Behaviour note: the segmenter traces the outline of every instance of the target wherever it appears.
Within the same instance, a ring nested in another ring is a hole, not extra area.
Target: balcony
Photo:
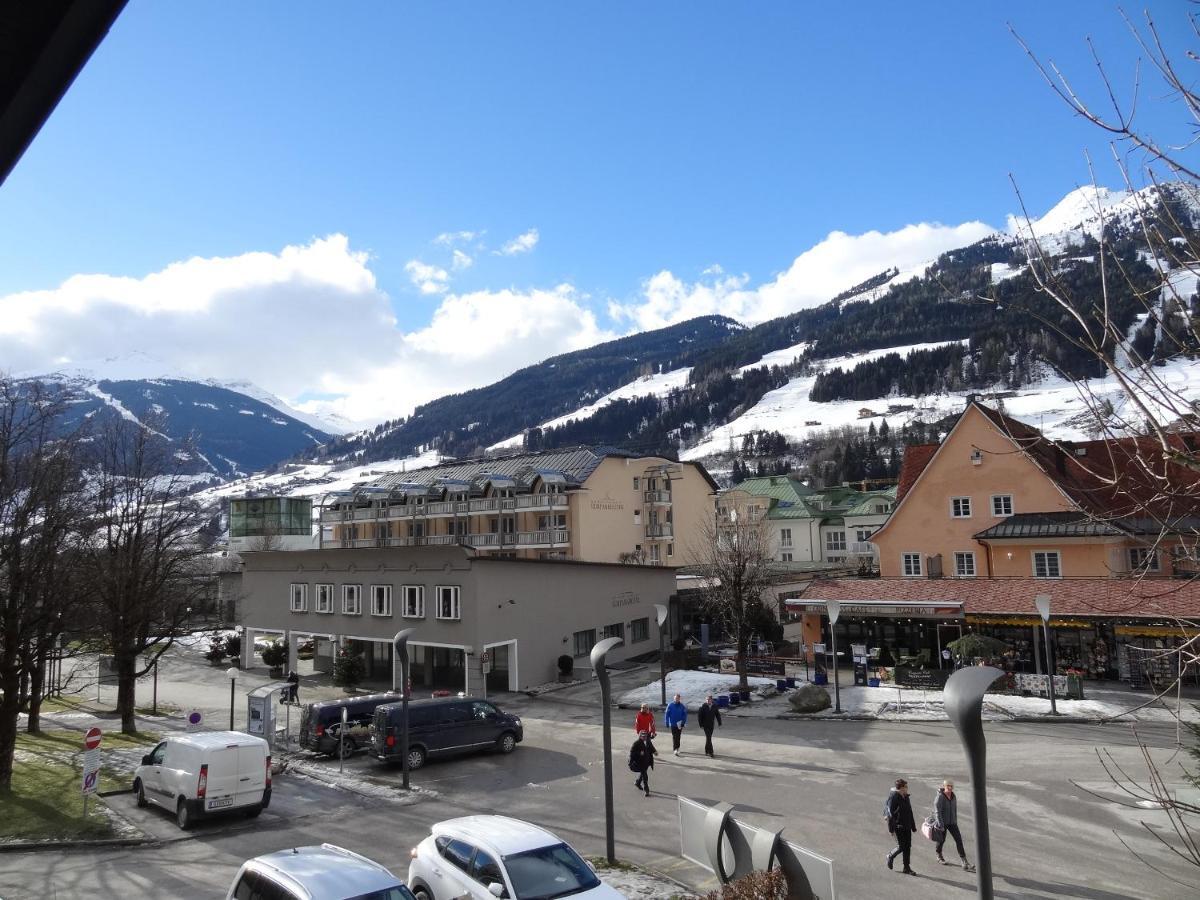
[[[870,542],[850,542],[848,546],[848,554],[854,556],[874,556],[876,553],[876,547]]]
[[[652,505],[670,505],[672,502],[672,494],[668,491],[649,490],[644,492],[644,503]]]
[[[673,526],[670,522],[660,524],[647,524],[645,527],[645,533],[647,538],[656,538],[660,539],[664,538],[668,539],[673,538]]]
[[[417,539],[422,546],[436,546],[455,545],[464,541],[467,536],[463,535],[432,535]]]
[[[472,547],[488,549],[493,548],[513,548],[556,547],[568,545],[570,541],[569,531],[561,529],[550,529],[529,532],[477,534],[460,536],[459,540]]]

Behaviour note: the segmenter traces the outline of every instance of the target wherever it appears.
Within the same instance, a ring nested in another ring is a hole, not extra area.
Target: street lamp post
[[[977,897],[981,900],[994,900],[986,794],[986,743],[983,731],[981,713],[984,694],[995,681],[1005,673],[993,667],[971,666],[954,672],[947,681],[944,693],[944,710],[958,733],[966,754],[972,791],[977,852]]]
[[[834,712],[838,714],[843,713],[840,704],[840,687],[838,675],[838,661],[836,643],[835,627],[840,615],[840,603],[834,600],[826,601],[827,610],[830,622],[830,635],[833,658],[832,672],[835,690],[835,707]]]
[[[399,631],[393,638],[394,649],[400,662],[401,674],[402,709],[401,730],[402,786],[407,791],[410,786],[409,747],[409,709],[410,679],[408,645],[408,640],[415,630],[410,628]],[[395,669],[393,665],[393,690],[395,687]]]
[[[1047,678],[1048,692],[1051,708],[1051,715],[1057,715],[1056,702],[1054,686],[1054,672],[1052,667],[1050,641],[1048,631],[1048,621],[1050,617],[1050,609],[1051,597],[1047,594],[1040,594],[1035,597],[1035,605],[1043,623],[1043,639]]]
[[[590,663],[600,683],[602,707],[606,832],[606,848],[607,858],[610,863],[615,863],[615,849],[611,735],[610,683],[606,665],[606,657],[608,652],[624,643],[621,638],[611,637],[602,640],[595,644],[590,653]]]
[[[659,633],[660,655],[661,693],[661,703],[664,708],[667,702],[666,684],[665,635],[664,627],[668,617],[668,610],[666,605],[660,604],[655,604]]]
[[[230,710],[229,729],[234,731],[235,701],[235,688],[240,672],[236,666],[232,666],[227,670],[226,674],[229,679],[230,687]]]

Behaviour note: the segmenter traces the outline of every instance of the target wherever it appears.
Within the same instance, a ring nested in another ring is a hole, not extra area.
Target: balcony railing
[[[644,502],[650,504],[672,504],[672,495],[670,491],[649,490],[644,492]]]
[[[321,523],[332,523],[440,516],[462,516],[520,510],[547,510],[568,508],[569,502],[567,493],[552,493],[478,499],[467,501],[442,501],[418,504],[396,504],[389,506],[355,508],[351,510],[337,509],[324,509],[321,514]],[[670,492],[648,492],[667,496],[666,502],[670,502]]]
[[[876,548],[872,543],[866,542],[850,542],[848,546],[848,551],[850,555],[867,556],[874,556],[876,552]]]
[[[551,547],[569,544],[570,540],[569,531],[561,529],[550,529],[527,532],[503,533],[492,533],[461,536],[460,540],[470,546],[481,548],[510,547],[527,547],[542,546]]]
[[[673,525],[669,523],[661,524],[647,524],[645,527],[645,533],[647,538],[669,538],[673,537]]]

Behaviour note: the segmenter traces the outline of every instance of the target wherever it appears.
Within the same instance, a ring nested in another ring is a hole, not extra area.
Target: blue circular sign
[[[202,717],[199,711],[193,711],[188,715],[188,720],[189,724],[194,725],[200,724]]]

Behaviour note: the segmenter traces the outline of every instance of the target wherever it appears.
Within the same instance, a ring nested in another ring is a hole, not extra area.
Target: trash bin
[[[1070,674],[1066,676],[1066,695],[1067,699],[1078,700],[1084,699],[1083,684],[1082,676]]]
[[[731,692],[728,696],[728,702],[730,706],[737,706],[740,702],[740,697],[738,692]]]
[[[728,695],[719,695],[714,699],[718,708],[728,708],[730,704]]]
[[[751,692],[748,690],[744,690],[739,692],[739,698],[741,702],[750,702],[751,698]]]
[[[868,687],[878,688],[880,685],[880,679],[876,677],[869,678],[867,683]]]
[[[785,678],[786,684],[789,689],[795,689],[797,685],[797,680],[795,677],[789,676]]]
[[[777,691],[781,693],[786,691],[788,688],[787,679],[778,679],[776,682]]]

